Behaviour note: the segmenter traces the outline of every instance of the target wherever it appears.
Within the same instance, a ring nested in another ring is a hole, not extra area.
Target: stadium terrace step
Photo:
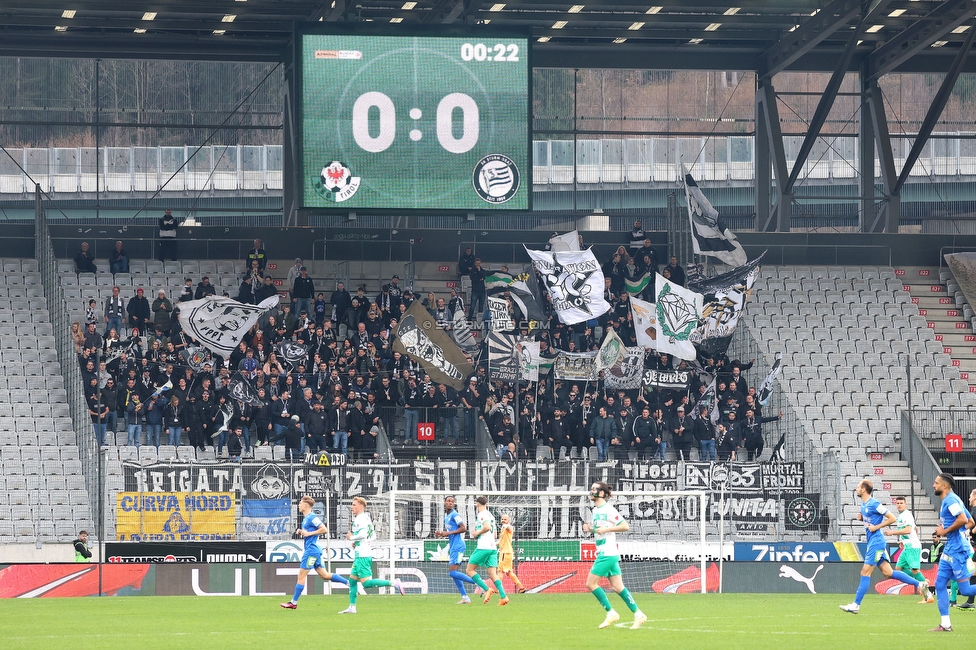
[[[931,280],[936,283],[940,283],[940,269],[936,266],[894,266],[894,272],[896,277],[902,280],[907,284]]]

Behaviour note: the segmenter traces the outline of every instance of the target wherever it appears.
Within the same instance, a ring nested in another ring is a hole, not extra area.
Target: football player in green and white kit
[[[906,570],[919,582],[926,581],[920,571],[921,553],[921,544],[917,531],[917,527],[913,514],[907,508],[906,498],[902,496],[895,496],[893,501],[898,513],[895,523],[885,530],[886,535],[897,536],[902,547],[896,566],[896,570]],[[934,603],[934,596],[930,590],[926,588],[923,592],[923,599],[920,603]]]
[[[347,535],[347,540],[353,541],[354,553],[354,563],[349,579],[349,592],[350,606],[339,614],[357,614],[356,604],[358,593],[358,584],[362,582],[363,588],[378,587],[391,587],[402,596],[405,592],[400,579],[386,580],[372,579],[372,563],[373,557],[372,544],[376,539],[373,523],[370,515],[366,511],[366,502],[364,498],[356,496],[353,500],[351,511],[354,517],[352,529]]]
[[[606,628],[620,620],[620,615],[613,609],[605,592],[599,585],[600,578],[607,578],[613,590],[618,594],[635,616],[631,629],[638,629],[647,621],[647,617],[638,607],[630,593],[623,584],[619,562],[619,550],[615,535],[629,530],[629,524],[607,501],[611,496],[611,489],[608,484],[601,482],[594,482],[591,487],[589,497],[593,505],[590,523],[584,523],[584,532],[594,532],[596,546],[597,558],[587,578],[586,585],[607,612],[605,620],[598,627]]]
[[[486,496],[480,496],[476,498],[477,514],[472,535],[477,541],[476,549],[469,558],[466,570],[467,575],[485,592],[483,603],[488,604],[493,592],[499,593],[500,599],[498,606],[504,606],[509,603],[509,599],[497,574],[498,558],[496,532],[497,528],[495,518],[487,509],[488,500]],[[486,567],[490,578],[494,584],[494,588],[488,585],[477,572],[479,566]]]

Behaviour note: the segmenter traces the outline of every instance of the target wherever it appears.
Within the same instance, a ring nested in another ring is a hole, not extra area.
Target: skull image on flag
[[[429,313],[419,301],[415,301],[399,323],[394,333],[394,351],[405,354],[419,363],[435,382],[448,384],[456,389],[463,388],[463,379],[475,372],[461,351],[448,334],[438,328]]]

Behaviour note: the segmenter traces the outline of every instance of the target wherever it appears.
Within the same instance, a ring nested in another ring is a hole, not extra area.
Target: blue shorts
[[[460,565],[464,561],[463,557],[466,549],[460,550],[449,550],[449,565]]]
[[[865,555],[864,565],[877,566],[882,562],[890,562],[890,558],[888,554],[886,542],[883,540],[879,543],[873,543],[868,545]]]
[[[950,555],[944,552],[939,563],[940,574],[943,572],[943,567],[947,567],[951,573],[951,577],[958,582],[968,580],[974,573],[972,562],[968,554]]]
[[[301,560],[301,568],[307,570],[313,570],[323,567],[322,558],[321,554],[312,554],[306,551]]]

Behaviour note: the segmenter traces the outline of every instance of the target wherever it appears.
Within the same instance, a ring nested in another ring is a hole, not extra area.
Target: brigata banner
[[[131,492],[121,492],[117,494],[116,509],[116,533],[119,541],[185,541],[234,540],[236,531],[235,512],[235,494],[228,492],[166,492],[150,494]]]

